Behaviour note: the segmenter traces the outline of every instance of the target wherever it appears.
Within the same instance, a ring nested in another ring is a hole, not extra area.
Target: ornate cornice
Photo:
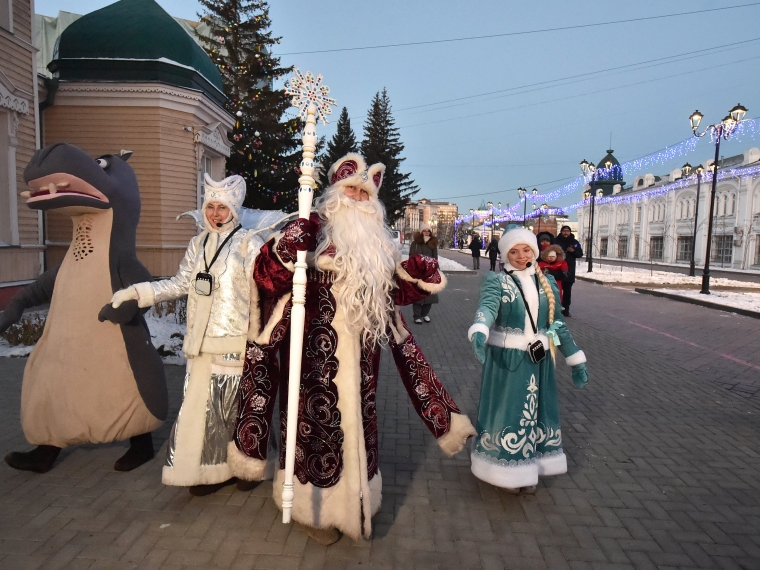
[[[201,101],[204,97],[200,94],[192,93],[182,90],[156,86],[131,86],[127,85],[111,86],[107,86],[95,84],[86,84],[68,85],[61,83],[58,89],[59,92],[73,92],[114,93],[129,93],[152,94],[163,94],[170,95],[196,101]]]
[[[29,114],[30,105],[29,100],[22,95],[27,95],[14,86],[12,82],[0,71],[0,107],[4,107],[22,114]]]

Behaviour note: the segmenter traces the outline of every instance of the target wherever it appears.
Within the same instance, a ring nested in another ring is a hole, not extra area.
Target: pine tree
[[[325,172],[339,159],[351,152],[358,152],[358,145],[350,123],[347,108],[343,107],[338,121],[336,125],[337,129],[335,134],[331,140],[327,142],[327,151],[319,158],[324,168]]]
[[[262,0],[198,0],[206,10],[200,19],[209,26],[208,34],[200,36],[207,51],[219,68],[223,78],[228,111],[237,119],[230,140],[233,145],[227,164],[228,175],[237,174],[245,177],[248,189],[245,206],[257,208],[292,210],[296,208],[300,159],[299,119],[286,117],[285,113],[291,104],[283,89],[274,89],[274,80],[290,72],[292,68],[281,67],[279,58],[272,56],[272,47],[281,40],[271,35],[268,3]]]
[[[384,204],[386,211],[386,219],[390,222],[398,218],[411,197],[419,191],[408,173],[400,173],[400,165],[405,159],[400,156],[405,147],[400,141],[399,131],[392,116],[390,100],[385,88],[374,96],[364,127],[364,139],[361,144],[361,151],[369,166],[378,162],[385,164],[386,168],[382,185],[379,194],[379,198]]]

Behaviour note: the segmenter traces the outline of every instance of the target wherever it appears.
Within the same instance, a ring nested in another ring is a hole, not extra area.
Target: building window
[[[755,239],[756,243],[755,265],[760,265],[760,234],[757,234]]]
[[[641,206],[637,206],[635,210],[635,222],[637,222],[637,223],[641,221]]]
[[[639,255],[639,245],[640,239],[638,235],[634,235],[634,250],[633,257],[634,259],[638,259]]]
[[[712,250],[711,255],[711,262],[730,263],[732,262],[733,247],[733,235],[719,235],[717,236],[713,236]]]
[[[9,131],[9,121],[12,120],[9,113],[0,111],[0,246],[5,245],[14,245],[14,238],[13,223],[18,211],[13,206],[13,199],[12,192],[15,192],[15,186],[12,182],[12,177],[15,177],[15,164],[11,168],[10,161],[10,149],[8,133]]]
[[[628,237],[624,236],[619,238],[618,243],[618,258],[626,258],[628,251]]]
[[[600,243],[600,256],[605,257],[607,256],[608,248],[608,238],[604,237],[606,238],[601,238]]]
[[[691,261],[692,246],[692,242],[693,240],[692,236],[679,236],[677,239],[677,261]]]
[[[661,236],[650,238],[650,259],[655,260],[663,260],[664,238]]]
[[[0,0],[0,27],[9,31],[12,33],[13,29],[12,0]]]

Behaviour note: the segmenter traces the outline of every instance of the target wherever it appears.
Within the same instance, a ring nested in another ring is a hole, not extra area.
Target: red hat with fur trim
[[[367,168],[365,160],[361,155],[354,153],[349,153],[334,163],[327,172],[327,180],[331,186],[352,186],[363,189],[371,196],[376,198],[383,179],[385,169],[385,165],[378,163]]]

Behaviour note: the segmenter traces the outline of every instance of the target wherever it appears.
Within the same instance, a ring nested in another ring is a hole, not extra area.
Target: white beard
[[[318,199],[316,207],[323,222],[316,252],[317,258],[332,245],[335,249],[334,264],[336,277],[333,290],[338,304],[343,310],[348,331],[352,334],[361,334],[362,340],[370,346],[387,341],[387,332],[393,309],[392,292],[395,286],[394,276],[396,263],[400,255],[384,223],[384,207],[375,197],[365,201],[356,201],[344,195],[340,187],[331,187]]]

